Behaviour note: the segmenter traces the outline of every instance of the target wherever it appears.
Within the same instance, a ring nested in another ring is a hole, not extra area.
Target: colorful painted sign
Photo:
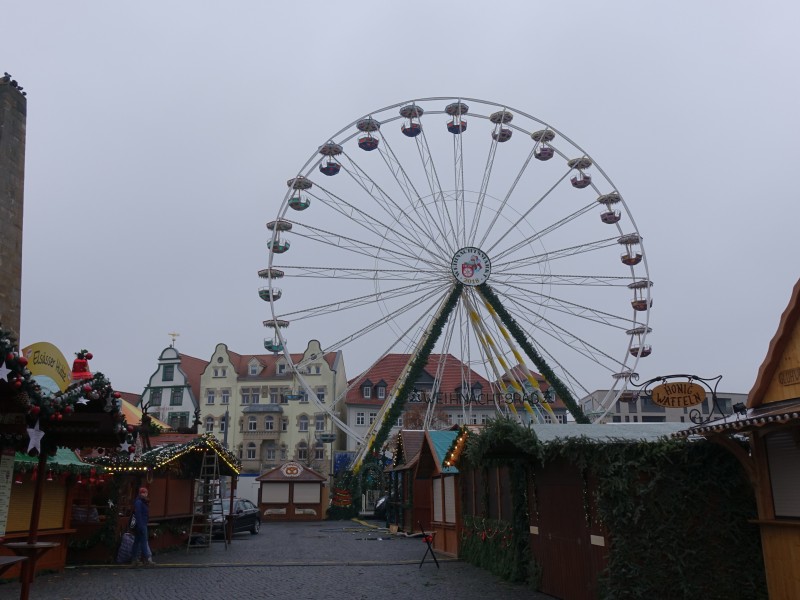
[[[36,382],[46,391],[53,393],[65,390],[71,382],[71,367],[59,349],[52,344],[45,342],[40,342],[28,346],[22,349],[21,353],[28,361],[27,367]]]
[[[652,400],[655,404],[669,408],[683,408],[695,406],[703,402],[706,398],[706,390],[702,385],[689,382],[670,382],[655,387],[652,392]]]

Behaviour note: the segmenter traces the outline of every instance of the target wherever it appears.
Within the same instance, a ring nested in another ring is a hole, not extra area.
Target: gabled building
[[[431,354],[424,370],[414,385],[414,391],[390,435],[394,435],[401,427],[422,429],[422,420],[429,404],[435,403],[430,429],[444,429],[456,424],[476,424],[485,423],[496,415],[495,395],[490,382],[450,354]],[[349,382],[346,401],[348,426],[364,438],[378,418],[380,410],[393,388],[410,358],[410,354],[387,354],[368,370]],[[356,440],[347,438],[347,450],[353,451],[359,447]]]
[[[169,346],[162,351],[159,357],[157,369],[151,376],[142,394],[139,406],[147,409],[148,414],[166,423],[173,429],[188,428],[192,426],[195,411],[198,407],[198,396],[200,388],[200,377],[208,364],[206,361],[180,353],[174,346]]]
[[[331,468],[332,453],[343,443],[341,434],[332,442],[328,441],[337,430],[322,405],[330,407],[341,420],[344,416],[343,403],[335,404],[334,397],[346,390],[346,375],[341,352],[323,353],[318,341],[312,339],[304,352],[291,354],[292,363],[301,367],[303,377],[314,396],[303,386],[283,354],[237,354],[222,343],[217,345],[200,378],[201,431],[214,434],[242,461],[243,473],[260,473],[291,461],[299,462],[327,476]]]

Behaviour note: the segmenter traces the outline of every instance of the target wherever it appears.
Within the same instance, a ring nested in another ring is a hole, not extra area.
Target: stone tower
[[[0,323],[4,329],[10,329],[18,338],[20,328],[22,252],[24,175],[27,101],[21,87],[6,73],[0,80]]]

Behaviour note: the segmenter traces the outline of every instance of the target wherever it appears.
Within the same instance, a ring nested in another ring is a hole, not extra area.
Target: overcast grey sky
[[[289,178],[335,132],[367,112],[408,99],[435,96],[477,97],[518,108],[556,126],[592,155],[622,192],[642,234],[653,282],[652,355],[637,369],[643,377],[679,372],[722,377],[721,391],[749,392],[797,276],[795,232],[800,214],[795,167],[800,161],[797,69],[799,6],[796,2],[687,1],[653,2],[429,2],[409,6],[386,2],[3,2],[0,69],[10,72],[28,92],[28,104],[21,344],[52,341],[68,356],[84,347],[95,353],[91,368],[104,372],[118,390],[141,392],[173,330],[180,333],[176,346],[187,354],[208,359],[219,341],[240,353],[262,353],[267,305],[256,296],[267,259],[265,222],[275,218]]]

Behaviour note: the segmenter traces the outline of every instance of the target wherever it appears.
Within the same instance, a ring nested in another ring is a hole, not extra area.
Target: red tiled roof
[[[180,370],[184,373],[191,388],[195,400],[199,402],[200,394],[200,382],[201,376],[209,364],[209,361],[197,358],[181,353],[179,353],[180,359]]]
[[[283,357],[283,354],[249,354],[243,355],[230,351],[228,353],[238,377],[244,378],[257,379],[269,378],[277,376],[277,366],[279,359]],[[257,376],[249,376],[249,364],[254,357],[264,368]],[[332,368],[336,357],[336,352],[326,352],[322,357],[331,369]],[[290,355],[293,363],[296,364],[304,359],[304,353],[291,353]]]
[[[404,368],[413,355],[407,354],[387,354],[366,372],[353,379],[348,383],[359,382],[357,386],[349,390],[345,399],[346,404],[380,405],[384,402],[375,398],[375,394],[369,399],[363,399],[360,383],[369,380],[373,386],[382,380],[387,384],[387,392],[392,389]],[[460,360],[451,354],[431,354],[424,370],[432,379],[435,377],[440,360],[443,356],[445,363],[439,387],[440,394],[455,393],[461,387],[462,379],[462,369],[466,368]],[[491,387],[489,381],[474,371],[469,369],[470,374],[469,379],[472,385],[480,383],[484,393],[488,393]]]

